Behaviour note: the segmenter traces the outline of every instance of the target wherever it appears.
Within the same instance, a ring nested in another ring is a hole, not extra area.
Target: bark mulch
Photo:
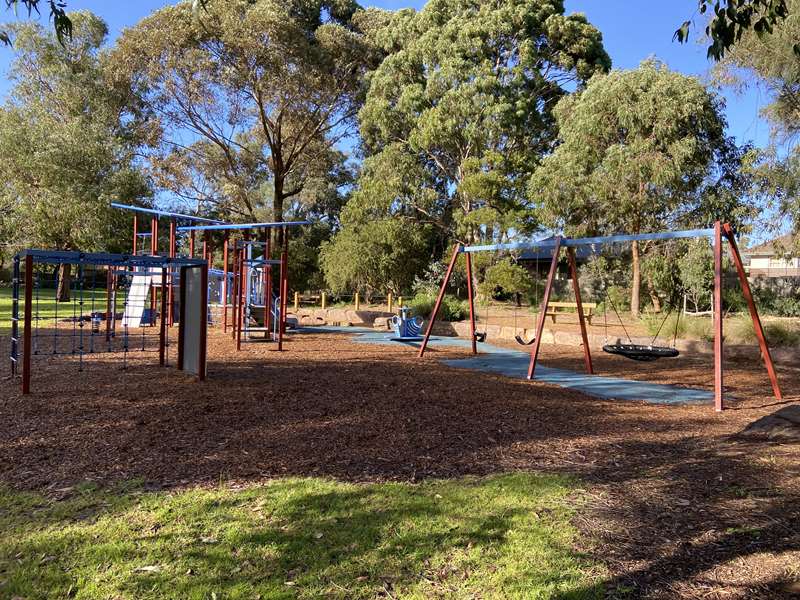
[[[176,371],[152,366],[158,356],[130,354],[126,371],[114,355],[89,356],[78,373],[75,360],[36,358],[31,396],[22,398],[17,381],[4,381],[0,389],[0,483],[19,489],[41,490],[52,494],[79,481],[111,482],[139,477],[154,489],[215,484],[221,479],[245,482],[289,475],[333,477],[353,481],[406,481],[529,470],[575,474],[586,484],[576,522],[584,534],[581,547],[609,567],[611,596],[666,598],[789,598],[800,575],[800,446],[740,434],[747,424],[778,409],[761,366],[751,361],[726,363],[731,410],[717,415],[710,406],[667,406],[600,400],[553,386],[446,367],[438,359],[466,356],[461,349],[436,350],[420,361],[412,348],[352,343],[347,335],[314,333],[293,336],[283,354],[267,344],[250,344],[237,354],[228,336],[213,330],[209,342],[209,380],[202,384]],[[653,381],[712,387],[711,363],[709,357],[686,357],[641,366],[613,356],[596,356],[597,372]],[[544,346],[543,364],[582,370],[580,349]],[[788,402],[798,402],[798,370],[781,367],[779,372]]]

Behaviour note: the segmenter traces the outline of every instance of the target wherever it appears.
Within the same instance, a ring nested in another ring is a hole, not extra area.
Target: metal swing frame
[[[716,411],[724,411],[723,382],[723,321],[722,302],[723,280],[722,274],[723,240],[728,243],[742,291],[751,317],[763,360],[776,400],[783,399],[769,347],[745,271],[733,229],[730,224],[717,221],[712,228],[626,235],[628,234],[583,238],[566,238],[560,236],[546,240],[475,246],[456,245],[443,281],[422,343],[418,352],[419,358],[424,355],[455,265],[460,254],[465,254],[466,260],[468,299],[469,303],[471,352],[476,355],[474,299],[472,284],[471,254],[476,252],[552,248],[553,255],[537,320],[536,333],[531,350],[527,379],[534,379],[544,325],[544,319],[548,307],[562,248],[566,250],[573,287],[583,345],[586,373],[594,374],[593,365],[579,287],[575,253],[576,247],[638,241],[707,238],[712,241],[714,266],[713,322],[714,338],[714,402]]]

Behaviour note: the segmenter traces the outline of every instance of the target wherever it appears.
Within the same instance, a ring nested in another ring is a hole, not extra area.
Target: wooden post
[[[455,247],[438,296],[432,313],[430,317],[424,338],[418,353],[418,357],[423,357],[437,316],[439,311],[454,267],[459,254],[463,247],[459,242]]]
[[[178,370],[184,370],[183,362],[184,364],[185,343],[184,336],[185,332],[184,328],[186,321],[186,282],[187,273],[190,267],[182,266],[180,269],[180,281],[178,294],[179,300],[179,332],[178,336],[177,367]]]
[[[239,258],[240,250],[238,246],[238,243],[234,242],[233,249],[233,256],[232,269],[233,283],[232,306],[232,336],[235,340],[236,324],[238,321],[238,312],[239,280]]]
[[[403,306],[403,297],[398,295],[397,302],[398,309],[401,309]]]
[[[747,303],[749,311],[765,365],[769,376],[775,398],[779,401],[783,399],[768,344],[741,258],[733,230],[727,222],[723,227],[723,232],[730,246],[732,255],[744,297]]]
[[[151,219],[151,255],[156,255],[158,251],[158,219],[154,215]]]
[[[278,351],[283,351],[283,338],[285,331],[286,294],[288,289],[287,282],[288,255],[287,248],[287,238],[285,230],[283,234],[284,246],[280,256],[279,305],[280,309],[279,320],[277,324],[278,334]],[[323,305],[324,303],[324,292],[323,294]]]
[[[265,327],[268,332],[268,336],[272,337],[272,331],[271,327],[272,323],[272,313],[271,313],[273,305],[272,298],[273,283],[272,274],[272,264],[266,264],[264,275],[265,280],[266,300]],[[272,256],[271,247],[271,231],[267,228],[265,236],[265,257],[270,261]]]
[[[24,313],[23,336],[22,386],[22,390],[23,394],[30,394],[31,390],[31,362],[32,350],[31,346],[32,340],[32,312],[33,270],[33,257],[28,254],[25,258],[25,296]]]
[[[355,310],[358,311],[360,310],[360,297],[358,292],[355,292],[354,297],[354,302]]]
[[[553,251],[553,256],[545,287],[539,314],[537,320],[536,333],[530,359],[527,378],[532,379],[534,374],[543,332],[545,317],[556,273],[561,246],[561,236],[555,238],[555,245]]]
[[[714,226],[714,246],[713,250],[714,262],[713,318],[714,338],[714,392],[715,408],[718,412],[724,410],[723,387],[723,324],[722,301],[722,254],[721,225],[718,220]]]
[[[579,322],[584,350],[584,359],[586,372],[590,374],[594,374],[591,355],[589,346],[588,337],[585,319],[583,311],[575,254],[574,248],[568,246],[567,252],[575,296]]]
[[[200,289],[201,299],[200,297],[201,307],[199,361],[198,370],[198,381],[205,381],[207,370],[207,352],[208,304],[208,268],[206,264],[201,267],[201,284]]]
[[[466,271],[469,311],[471,348],[472,354],[477,354],[475,323],[474,304],[473,278],[471,253],[465,253],[466,263]]]
[[[390,314],[393,310],[393,307],[392,294],[393,293],[389,292],[387,294],[387,301],[388,311]]]
[[[195,248],[195,232],[193,229],[191,232],[190,230],[189,247],[189,258],[194,258]]]
[[[295,291],[293,301],[295,314],[299,311],[299,292]]]
[[[326,292],[322,291],[324,292],[321,292],[321,307],[323,310],[326,309]]]
[[[241,351],[241,338],[245,315],[245,309],[246,269],[245,265],[246,257],[246,246],[243,244],[239,252],[239,275],[238,298],[238,310],[236,322],[236,345],[237,351]]]
[[[283,246],[281,258],[284,265],[284,273],[282,286],[281,303],[280,324],[279,324],[282,335],[285,335],[288,309],[288,275],[288,254],[289,232],[285,227],[282,229],[283,237]]]

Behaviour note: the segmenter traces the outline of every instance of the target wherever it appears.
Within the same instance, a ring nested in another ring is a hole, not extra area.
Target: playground
[[[470,359],[469,348],[432,342],[420,363],[413,347],[391,342],[361,344],[356,333],[308,329],[291,335],[282,354],[260,344],[238,353],[227,335],[212,329],[209,335],[207,382],[152,368],[147,358],[132,355],[124,375],[102,355],[86,357],[86,370],[76,375],[74,363],[52,360],[40,366],[35,395],[22,397],[16,386],[4,386],[0,406],[4,455],[0,477],[9,486],[80,504],[80,511],[103,512],[109,491],[137,480],[136,502],[150,494],[181,494],[183,489],[209,489],[212,496],[276,478],[301,477],[381,486],[389,482],[427,486],[444,479],[471,488],[485,477],[512,477],[501,486],[533,485],[505,474],[530,472],[579,478],[579,487],[567,483],[567,520],[581,533],[573,543],[590,556],[603,556],[608,570],[558,585],[594,598],[600,588],[614,590],[642,586],[690,595],[701,580],[714,589],[736,589],[744,581],[768,598],[794,559],[786,527],[796,518],[800,477],[796,445],[777,445],[740,435],[749,423],[777,409],[759,364],[734,360],[725,384],[734,390],[723,418],[713,413],[709,404],[663,405],[600,399],[545,383],[449,366],[444,361]],[[713,390],[708,356],[648,365],[648,380]],[[298,585],[350,598],[333,585],[352,584],[351,572],[324,575],[329,567],[317,566],[296,575]],[[582,362],[579,349],[543,345],[542,366],[579,370]],[[596,367],[605,374],[634,379],[640,376],[623,358],[605,355],[596,358]],[[458,571],[437,576],[432,588],[454,585],[486,590]],[[786,398],[798,396],[796,368],[778,367]],[[390,589],[408,593],[417,576],[400,570],[390,575]],[[321,513],[305,535],[337,528]],[[383,575],[366,567],[363,590],[374,590]],[[483,543],[501,558],[508,549],[501,538]],[[163,572],[137,578],[156,582],[175,570],[162,564]],[[353,559],[337,540],[327,551]],[[384,498],[385,510],[393,511],[395,499]],[[303,561],[287,550],[286,562]],[[768,549],[774,556],[753,551],[754,547]]]

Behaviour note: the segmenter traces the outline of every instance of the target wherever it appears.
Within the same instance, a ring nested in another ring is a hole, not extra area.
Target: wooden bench
[[[573,302],[550,302],[548,305],[546,315],[552,318],[552,322],[556,324],[557,315],[563,315],[567,309],[573,311],[577,311],[577,303]],[[591,320],[597,305],[596,303],[583,302],[582,304],[584,317],[587,323],[591,325]]]

